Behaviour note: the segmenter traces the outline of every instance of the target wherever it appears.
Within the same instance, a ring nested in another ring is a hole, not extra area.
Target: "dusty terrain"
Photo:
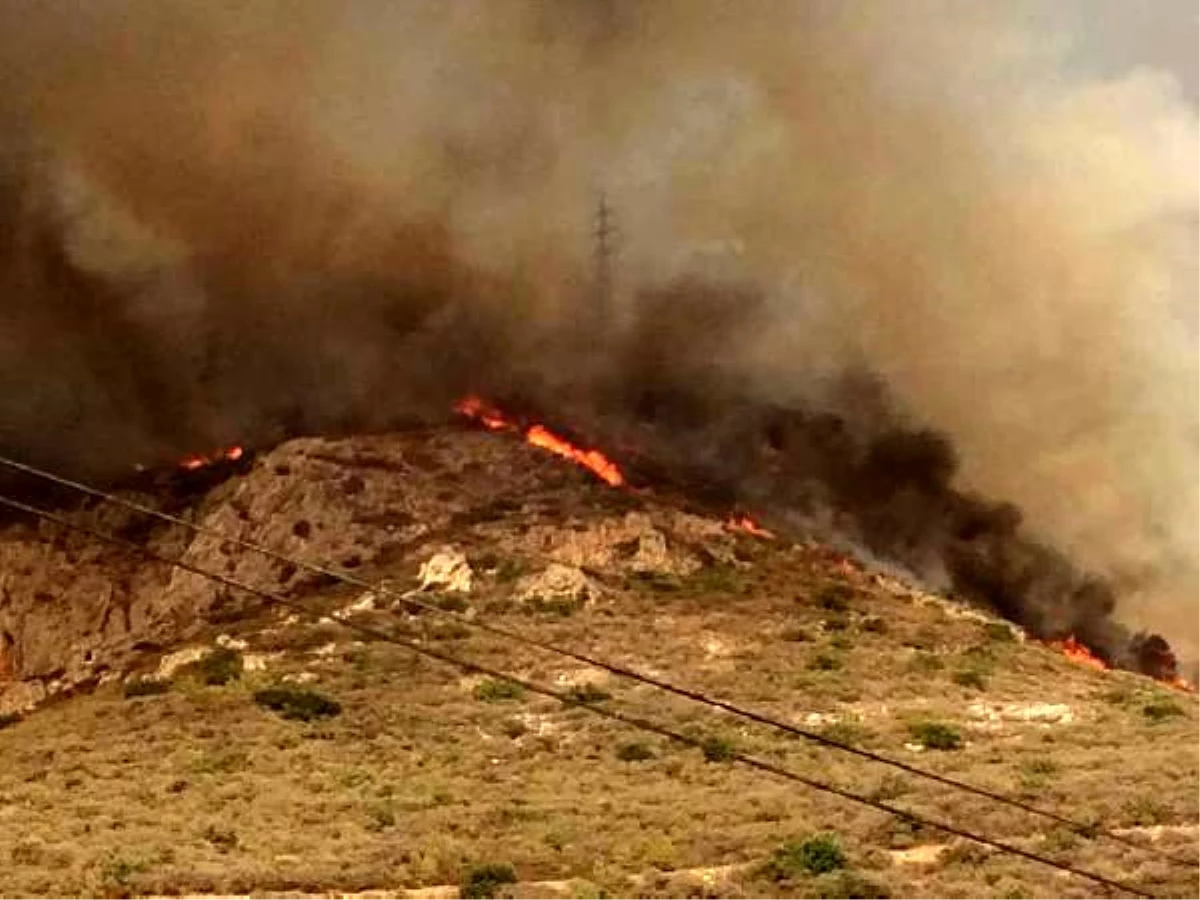
[[[2,535],[7,708],[41,704],[0,731],[0,893],[7,895],[306,894],[516,894],[542,896],[1101,896],[1101,887],[749,770],[722,758],[729,747],[1167,896],[1196,896],[1198,870],[804,742],[397,602],[395,593],[421,588],[422,601],[631,666],[851,743],[1034,803],[1186,859],[1197,860],[1197,698],[1141,676],[1084,667],[998,623],[854,565],[819,545],[730,531],[721,512],[654,491],[614,491],[572,465],[504,436],[449,430],[426,434],[292,442],[255,461],[253,468],[179,507],[203,526],[347,569],[394,592],[354,590],[166,525],[135,531],[134,517],[88,507],[76,514],[306,604],[312,615],[298,615],[43,525],[9,524]],[[713,740],[707,755],[450,667],[345,628],[341,616],[455,654]],[[341,705],[331,717],[289,721],[255,701],[259,689],[299,685]],[[827,867],[793,851],[816,834],[841,851]],[[212,666],[181,664],[221,646],[230,671],[211,679]]]

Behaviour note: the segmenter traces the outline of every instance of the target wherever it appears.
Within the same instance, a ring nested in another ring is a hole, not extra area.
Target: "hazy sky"
[[[1119,74],[1135,67],[1148,65],[1172,72],[1179,81],[1185,95],[1195,105],[1198,101],[1198,24],[1200,20],[1200,3],[1195,0],[1016,0],[1024,5],[1030,18],[1051,28],[1064,30],[1074,43],[1073,61],[1086,73]]]

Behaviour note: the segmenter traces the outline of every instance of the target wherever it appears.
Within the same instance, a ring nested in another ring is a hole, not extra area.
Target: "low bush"
[[[976,690],[985,690],[987,686],[987,679],[985,673],[979,669],[973,668],[969,668],[958,671],[952,676],[952,680],[957,684],[964,687]]]
[[[187,672],[195,676],[204,684],[212,686],[222,686],[240,678],[243,670],[243,659],[241,653],[233,649],[219,646],[194,663],[186,667]]]
[[[466,875],[461,883],[459,896],[465,900],[478,900],[478,898],[493,898],[501,887],[516,883],[517,877],[512,865],[506,863],[496,864],[492,863],[474,867]]]
[[[619,745],[616,750],[616,755],[619,760],[626,762],[638,762],[653,759],[655,754],[652,748],[643,741],[631,741]]]
[[[501,679],[487,678],[479,683],[475,688],[474,695],[478,700],[490,703],[502,702],[522,699],[525,694],[525,688],[518,683]]]
[[[952,726],[943,723],[931,722],[922,722],[909,725],[909,732],[914,741],[928,749],[948,751],[960,749],[962,745],[962,738],[960,732]]]
[[[776,849],[762,870],[762,874],[774,881],[784,882],[806,875],[819,875],[845,868],[846,859],[836,835],[825,833],[811,836],[802,840],[789,841]]]
[[[709,762],[728,762],[734,759],[737,753],[736,747],[730,739],[714,735],[705,739],[701,747],[705,760]]]
[[[277,686],[256,691],[253,696],[255,704],[278,713],[284,719],[302,721],[306,722],[335,716],[341,713],[341,706],[337,701],[313,691],[306,689],[287,686]]]
[[[821,608],[833,612],[845,612],[849,607],[849,602],[854,596],[854,590],[848,585],[841,583],[830,583],[823,586],[818,592],[816,599],[817,605]]]
[[[1183,710],[1173,699],[1166,697],[1156,697],[1143,705],[1142,710],[1144,717],[1152,722],[1159,722],[1169,718],[1183,715]]]
[[[840,669],[842,665],[841,659],[835,655],[824,653],[818,653],[809,661],[809,668],[818,671],[834,671]]]
[[[587,704],[598,703],[611,699],[612,695],[603,689],[592,683],[585,683],[578,685],[572,686],[567,693],[569,697],[579,703]]]
[[[137,677],[125,682],[123,689],[124,698],[133,698],[166,694],[170,689],[170,682],[164,679],[158,679],[150,677]]]

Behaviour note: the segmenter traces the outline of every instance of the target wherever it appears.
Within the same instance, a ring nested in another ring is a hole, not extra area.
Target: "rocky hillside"
[[[187,486],[128,494],[224,534],[346,569],[383,589],[366,591],[108,506],[83,505],[69,515],[306,605],[307,613],[282,608],[54,526],[10,519],[0,528],[0,722],[0,893],[8,895],[269,893],[437,896],[1097,896],[1098,885],[737,766],[729,755],[740,750],[920,814],[939,818],[1165,896],[1195,896],[1197,823],[1196,697],[1129,673],[1095,671],[1031,641],[1007,624],[927,594],[812,543],[731,527],[727,511],[699,506],[665,492],[611,489],[577,467],[506,436],[449,429],[366,438],[291,441],[206,491]],[[1071,829],[744,721],[637,683],[472,629],[476,618],[702,690],[847,743],[986,787],[1120,834],[1151,852]],[[653,719],[704,741],[701,753],[496,680],[473,676],[346,627],[355,623],[541,683],[593,704]],[[402,598],[417,599],[466,618],[441,617]]]

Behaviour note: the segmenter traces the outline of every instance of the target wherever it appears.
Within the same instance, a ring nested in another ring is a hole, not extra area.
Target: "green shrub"
[[[132,698],[165,694],[170,690],[170,682],[164,679],[158,679],[150,677],[136,677],[124,683],[123,692],[125,698]]]
[[[944,663],[938,656],[930,652],[918,651],[912,658],[909,665],[913,671],[924,673],[931,673],[939,671],[944,668]]]
[[[224,854],[238,847],[238,837],[232,829],[224,828],[211,824],[205,830],[203,834],[204,839]]]
[[[780,634],[780,638],[785,641],[802,643],[803,642],[808,642],[812,640],[812,635],[804,628],[798,626],[794,626],[783,629]]]
[[[857,746],[865,743],[869,736],[869,732],[860,725],[850,722],[835,722],[822,727],[818,732],[820,736],[839,744],[847,746]]]
[[[698,593],[720,593],[727,594],[739,592],[743,585],[743,580],[740,572],[731,565],[719,564],[700,568],[687,577],[683,586],[690,591]]]
[[[1024,762],[1021,767],[1023,771],[1031,775],[1040,776],[1045,776],[1053,774],[1058,771],[1058,766],[1053,760],[1043,757],[1038,757]]]
[[[808,668],[819,671],[833,671],[842,668],[842,662],[840,658],[834,655],[825,653],[818,653],[810,661]]]
[[[833,612],[845,612],[849,607],[849,602],[854,596],[854,589],[843,583],[828,583],[819,590],[816,599],[817,605],[823,609]]]
[[[836,835],[823,833],[800,840],[790,841],[777,848],[763,868],[762,873],[772,880],[779,882],[788,881],[804,875],[818,875],[839,870],[845,867],[846,859]]]
[[[1169,718],[1183,715],[1183,710],[1173,699],[1166,697],[1155,697],[1142,706],[1142,712],[1145,717],[1152,722],[1160,722]]]
[[[654,751],[647,743],[640,741],[631,741],[619,745],[616,750],[616,755],[619,760],[626,762],[637,762],[649,760],[655,757]]]
[[[474,695],[477,699],[484,702],[493,703],[515,700],[521,700],[525,695],[525,689],[522,685],[515,682],[501,679],[487,678],[479,683],[475,688]]]
[[[495,576],[498,582],[503,583],[513,582],[523,575],[528,571],[528,566],[523,560],[515,559],[505,559],[498,566],[495,571]]]
[[[736,747],[730,739],[714,735],[706,738],[701,747],[705,760],[709,762],[727,762],[733,760],[737,754]]]
[[[472,868],[466,875],[460,885],[460,897],[466,900],[478,900],[478,898],[494,898],[498,889],[505,885],[516,883],[517,878],[514,868],[508,863],[501,864],[487,864]]]
[[[927,749],[942,750],[956,750],[962,747],[962,738],[958,730],[948,724],[933,722],[922,722],[909,725],[909,732],[913,739]]]
[[[469,608],[469,603],[467,599],[459,593],[444,593],[435,595],[431,598],[433,605],[442,610],[450,612],[466,612]]]
[[[988,640],[999,643],[1011,643],[1016,641],[1016,636],[1012,627],[1006,623],[1000,622],[988,622],[983,625],[983,629],[984,635]]]
[[[969,668],[958,671],[952,676],[952,680],[957,684],[964,687],[977,690],[985,690],[987,686],[987,681],[985,673],[979,669],[975,668]]]
[[[310,690],[285,686],[277,686],[256,691],[253,696],[254,702],[258,705],[276,712],[288,720],[311,721],[317,719],[333,717],[341,713],[341,706],[337,701]]]
[[[883,617],[877,616],[871,616],[864,619],[861,624],[861,628],[865,632],[876,634],[886,634],[888,630],[887,622]]]
[[[365,826],[368,831],[379,832],[392,827],[396,824],[396,818],[392,805],[388,803],[377,803],[369,806],[366,811],[367,819]]]
[[[589,682],[571,687],[567,694],[571,699],[579,703],[587,704],[598,703],[611,699],[612,695],[608,692],[594,684]]]
[[[650,571],[634,571],[627,576],[627,587],[633,591],[639,588],[647,588],[658,593],[672,593],[682,590],[683,586],[679,579],[674,576],[663,573]]]
[[[212,686],[222,686],[240,678],[243,670],[243,661],[241,653],[230,648],[218,647],[208,653],[203,657],[185,668],[187,672],[194,675],[204,684]]]

